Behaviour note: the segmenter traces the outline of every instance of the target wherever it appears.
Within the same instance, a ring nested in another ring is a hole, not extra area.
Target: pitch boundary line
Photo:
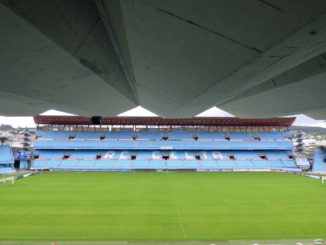
[[[173,202],[175,206],[177,213],[179,221],[181,225],[181,229],[183,237],[185,238],[187,237],[186,232],[184,225],[184,222],[183,222],[179,208],[175,199],[172,194],[173,200]],[[167,174],[168,182],[170,182],[169,173]]]
[[[175,200],[174,199],[174,204],[175,204],[178,215],[179,221],[181,224],[181,228],[183,235],[186,239],[187,236],[186,235],[185,226],[184,228],[184,223],[181,217],[180,211],[177,204]]]

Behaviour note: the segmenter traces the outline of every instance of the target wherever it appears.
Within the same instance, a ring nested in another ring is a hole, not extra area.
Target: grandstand
[[[314,157],[312,170],[313,172],[326,173],[326,148],[323,146],[319,146],[315,148],[314,153]]]
[[[14,173],[15,171],[13,167],[14,163],[14,160],[12,152],[10,146],[5,144],[1,144],[3,145],[0,145],[0,174],[5,174]]]
[[[133,118],[125,117],[119,117],[103,118],[100,125],[94,125],[91,117],[63,116],[35,116],[34,120],[37,125],[37,137],[31,169],[52,169],[58,171],[118,171],[151,170],[227,171],[264,170],[279,170],[300,171],[296,164],[293,156],[291,134],[289,129],[295,118],[250,119],[228,118],[201,118],[179,119],[166,119],[154,117],[145,118],[137,117]]]

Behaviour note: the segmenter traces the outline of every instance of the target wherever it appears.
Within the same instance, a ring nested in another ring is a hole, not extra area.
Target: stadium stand
[[[326,173],[326,151],[325,147],[323,147],[319,146],[321,147],[316,147],[314,153],[314,157],[312,169],[313,172],[317,172]]]
[[[9,145],[0,145],[0,174],[3,174],[14,173],[15,171],[14,167],[13,169],[14,159],[13,154]]]
[[[289,169],[295,171],[299,170],[295,163],[292,151],[293,146],[289,129],[294,119],[293,118],[259,119],[219,118],[180,119],[144,118],[104,118],[102,125],[92,125],[90,118],[79,117],[38,116],[34,118],[38,128],[32,169],[49,169],[71,171],[165,170],[221,171],[226,170],[258,170]]]

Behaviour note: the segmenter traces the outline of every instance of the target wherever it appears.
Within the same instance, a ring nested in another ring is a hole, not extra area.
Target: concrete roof
[[[0,0],[0,115],[34,115],[51,108],[85,116],[96,115],[113,116],[139,105],[163,117],[191,117],[213,106],[217,106],[235,115],[245,117],[266,117],[302,113],[318,118],[326,118],[325,80],[326,76],[326,0],[250,0],[244,1],[232,0],[59,0]]]

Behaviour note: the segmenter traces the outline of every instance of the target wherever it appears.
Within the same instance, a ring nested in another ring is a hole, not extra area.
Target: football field
[[[184,172],[156,173],[152,172],[142,173],[48,173],[17,180],[14,184],[8,183],[0,185],[0,241],[49,241],[53,240],[66,241],[165,241],[238,240],[258,240],[320,238],[326,237],[326,184],[322,185],[320,181],[301,176],[282,173],[206,173]]]

